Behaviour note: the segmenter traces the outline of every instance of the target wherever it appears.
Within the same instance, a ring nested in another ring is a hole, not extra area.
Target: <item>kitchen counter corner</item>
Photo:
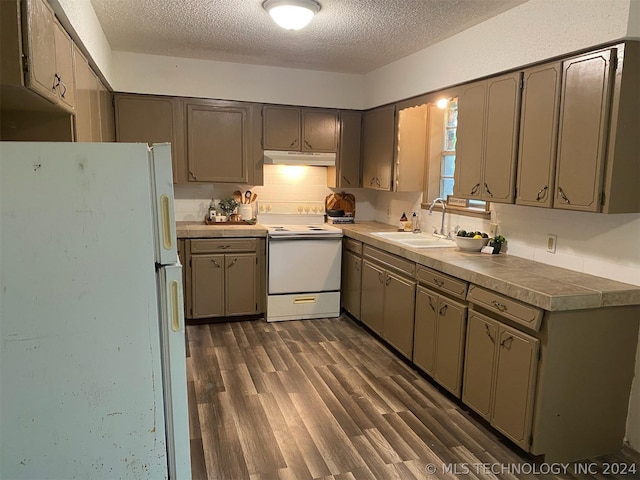
[[[178,221],[176,224],[176,230],[177,238],[181,239],[192,238],[225,238],[260,237],[266,237],[267,232],[266,228],[259,224],[251,225],[207,225],[201,222]]]

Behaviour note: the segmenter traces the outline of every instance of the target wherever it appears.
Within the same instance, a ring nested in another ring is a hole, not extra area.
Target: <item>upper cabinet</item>
[[[363,114],[363,187],[377,190],[392,191],[392,174],[394,159],[395,137],[395,105],[390,105],[367,111]]]
[[[458,95],[458,117],[454,195],[463,198],[505,203],[513,203],[515,187],[519,116],[520,112],[521,71],[462,86]]]
[[[339,145],[337,158],[335,167],[328,167],[327,172],[327,186],[334,188],[357,188],[361,186],[361,153],[362,123],[362,113],[358,111],[353,111],[345,110],[340,112],[340,126]]]
[[[259,106],[254,104],[200,100],[184,100],[185,108],[188,181],[207,182],[221,182],[258,184],[263,180],[256,171],[262,156],[259,147]]]
[[[75,92],[73,70],[73,42],[55,18],[53,11],[45,0],[30,0],[23,3],[26,10],[26,32],[22,33],[26,45],[25,52],[26,56],[25,79],[25,85],[53,103],[59,103],[69,109],[73,109]]]
[[[397,105],[397,139],[396,158],[394,165],[393,190],[399,192],[422,191],[424,187],[424,179],[425,165],[427,161],[429,108],[427,104],[400,109]]]
[[[561,95],[554,207],[582,211],[613,213],[640,212],[640,191],[637,186],[640,176],[640,143],[637,139],[640,128],[640,46],[636,41],[571,58],[562,63],[563,78]]]
[[[182,107],[179,99],[168,97],[128,94],[115,94],[116,136],[118,142],[142,142],[150,144],[171,142],[174,183],[186,183],[186,169],[184,159],[184,122],[182,116]]]
[[[338,112],[334,110],[310,109],[284,106],[266,105],[263,109],[263,149],[268,150],[301,151],[306,152],[336,152],[338,147]]]
[[[532,206],[552,207],[555,177],[556,135],[558,121],[562,67],[560,61],[526,69],[523,76],[524,86],[523,90],[521,112],[516,204]]]
[[[75,134],[76,141],[81,142],[102,142],[102,131],[100,109],[101,104],[100,95],[100,82],[84,56],[83,56],[78,49],[74,50],[75,80],[77,88],[76,97]]]

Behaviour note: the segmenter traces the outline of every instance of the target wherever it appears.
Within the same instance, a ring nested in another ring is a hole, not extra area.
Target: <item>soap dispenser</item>
[[[406,216],[405,212],[403,212],[399,222],[399,226],[398,230],[400,231],[404,231],[407,229],[408,219]]]

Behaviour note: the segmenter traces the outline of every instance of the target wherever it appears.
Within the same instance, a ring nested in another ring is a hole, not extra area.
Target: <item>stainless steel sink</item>
[[[431,235],[422,233],[402,232],[372,232],[372,235],[378,236],[387,240],[391,241],[413,248],[443,248],[454,247],[456,246],[455,242],[443,238],[435,237]]]

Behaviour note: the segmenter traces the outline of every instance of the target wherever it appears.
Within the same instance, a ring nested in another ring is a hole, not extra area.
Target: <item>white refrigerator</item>
[[[191,479],[181,267],[177,257],[170,145],[106,144],[0,142],[0,479]]]

